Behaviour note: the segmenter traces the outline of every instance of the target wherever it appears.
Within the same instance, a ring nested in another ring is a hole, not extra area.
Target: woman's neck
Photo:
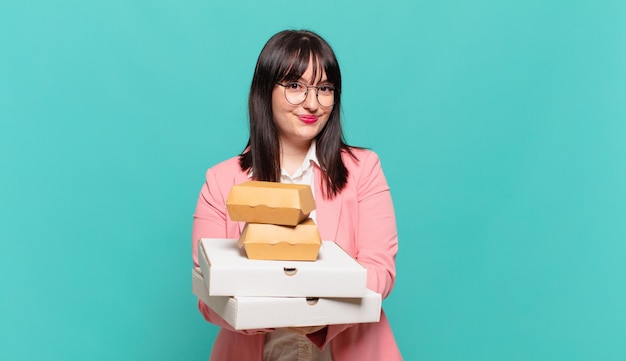
[[[309,141],[308,144],[304,144],[304,143],[296,145],[292,144],[281,144],[281,167],[286,170],[289,174],[293,174],[301,165],[304,160],[309,149],[311,144]]]

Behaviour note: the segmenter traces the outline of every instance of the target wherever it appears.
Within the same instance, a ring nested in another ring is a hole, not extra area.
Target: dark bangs
[[[277,62],[274,74],[276,77],[275,82],[284,81],[296,81],[300,79],[307,69],[307,68],[312,61],[313,75],[313,84],[319,83],[322,79],[322,73],[326,73],[327,81],[335,86],[336,90],[341,88],[341,77],[338,65],[333,51],[328,45],[318,40],[318,38],[296,33],[297,34],[288,34],[287,39],[284,39],[283,47],[279,50],[284,54],[276,54],[277,58],[283,61]]]

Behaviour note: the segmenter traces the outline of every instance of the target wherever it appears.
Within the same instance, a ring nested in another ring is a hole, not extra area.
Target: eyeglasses
[[[309,88],[314,88],[317,100],[320,105],[324,107],[330,107],[334,105],[335,101],[335,87],[329,84],[324,84],[316,86],[311,86],[298,82],[289,82],[285,83],[276,83],[285,88],[284,94],[287,101],[293,105],[298,105],[303,103],[307,97]]]

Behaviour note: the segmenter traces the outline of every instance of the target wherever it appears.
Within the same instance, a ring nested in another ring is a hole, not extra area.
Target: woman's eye
[[[330,85],[322,85],[318,87],[319,91],[319,92],[326,93],[330,93],[335,89]]]
[[[287,83],[287,88],[289,88],[291,90],[302,90],[303,88],[303,87],[300,83],[294,82],[291,82]]]

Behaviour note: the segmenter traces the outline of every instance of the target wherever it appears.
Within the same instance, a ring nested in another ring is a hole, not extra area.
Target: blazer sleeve
[[[383,299],[387,297],[394,286],[396,275],[396,256],[398,249],[398,235],[394,209],[389,187],[383,172],[378,156],[372,152],[367,152],[368,156],[362,159],[363,164],[359,172],[355,174],[357,186],[358,212],[357,230],[355,236],[357,247],[356,260],[367,269],[367,288],[382,294]]]
[[[192,255],[194,266],[199,267],[198,256],[198,248],[199,239],[204,238],[231,238],[234,236],[229,228],[233,229],[237,226],[229,221],[227,214],[226,203],[227,198],[233,183],[228,177],[224,178],[222,172],[218,169],[210,168],[206,174],[206,181],[202,187],[199,195],[193,219],[192,234]],[[256,334],[274,330],[272,329],[264,329],[236,330],[203,302],[199,298],[198,303],[198,308],[206,320],[216,325],[228,330],[245,334]],[[219,173],[223,177],[218,177]]]

